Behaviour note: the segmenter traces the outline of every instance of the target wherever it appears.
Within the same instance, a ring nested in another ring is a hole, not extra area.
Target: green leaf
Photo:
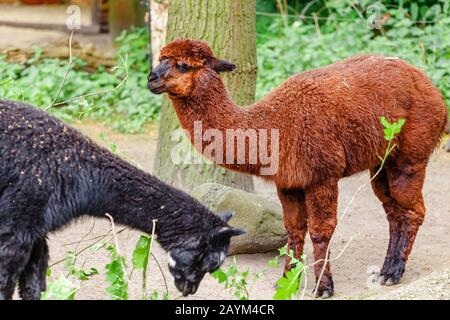
[[[71,251],[69,251],[66,258],[65,265],[66,269],[69,273],[72,276],[79,280],[85,281],[90,279],[93,276],[98,274],[99,273],[97,269],[93,268],[87,269],[88,270],[79,269],[75,266],[76,256],[75,252]]]
[[[287,254],[287,245],[285,245],[285,246],[279,249],[278,248],[279,254],[279,256],[283,256]]]
[[[273,268],[277,268],[279,264],[279,260],[278,256],[274,257],[273,259],[269,260],[268,265],[268,266]]]
[[[215,278],[219,283],[223,283],[227,281],[228,278],[227,273],[226,273],[221,269],[219,268],[211,274],[213,278]]]
[[[287,272],[286,272],[285,276],[278,280],[277,284],[277,288],[275,293],[272,299],[279,300],[287,300],[291,299],[293,295],[297,293],[299,289],[300,277],[303,270],[303,265],[299,264],[294,268]]]
[[[58,279],[49,283],[46,291],[42,293],[41,298],[43,300],[73,300],[77,291],[80,289],[76,286],[65,277],[66,276],[61,275]]]
[[[125,278],[125,274],[122,268],[126,267],[125,258],[118,255],[116,248],[112,244],[106,248],[111,254],[111,262],[105,266],[106,272],[106,278],[110,285],[105,289],[112,299],[117,300],[128,300],[128,284]]]
[[[158,297],[159,295],[157,291],[153,291],[150,296],[150,300],[158,300]]]
[[[147,236],[141,235],[138,241],[134,250],[133,255],[132,262],[135,269],[145,269],[147,268],[150,252],[151,237]]]
[[[402,128],[405,123],[405,119],[400,119],[393,123],[390,123],[384,116],[380,118],[380,121],[383,127],[384,137],[387,141],[392,141],[394,137],[400,133]]]

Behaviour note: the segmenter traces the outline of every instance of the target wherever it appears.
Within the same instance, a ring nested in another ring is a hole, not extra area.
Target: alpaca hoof
[[[385,261],[384,265],[380,273],[380,284],[383,285],[390,286],[398,284],[404,272],[405,268],[405,263],[403,260],[397,259],[392,259],[394,260],[389,260]]]
[[[319,286],[315,295],[315,298],[319,298],[324,299],[330,298],[334,293],[334,285],[332,280],[330,276],[327,281],[322,282]]]
[[[400,281],[400,277],[396,277],[392,275],[380,275],[380,280],[379,280],[381,285],[386,286],[392,286],[398,284]]]
[[[387,276],[381,275],[379,279],[381,285],[390,286],[398,284],[400,280],[400,278],[396,279],[395,277],[391,276]]]
[[[388,278],[386,282],[385,283],[386,287],[387,286],[395,285],[394,280],[392,278]]]
[[[321,290],[319,289],[316,294],[315,297],[317,298],[326,299],[332,297],[334,293],[333,289],[328,288],[328,289]]]

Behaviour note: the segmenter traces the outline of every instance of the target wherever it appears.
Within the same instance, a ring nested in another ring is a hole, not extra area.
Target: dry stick
[[[125,76],[122,80],[118,85],[111,89],[102,90],[97,92],[87,94],[72,98],[65,101],[53,104],[53,108],[54,107],[66,104],[75,101],[81,100],[90,97],[100,95],[105,95],[109,93],[111,93],[117,90],[123,86],[127,81],[129,76],[127,64],[127,58],[124,60],[122,56],[119,56],[123,64],[123,67],[125,71]],[[116,67],[116,69],[118,68],[120,67]],[[49,109],[44,109],[47,110]]]
[[[101,95],[105,95],[109,93],[111,93],[119,89],[126,84],[127,81],[129,77],[128,67],[127,66],[127,62],[128,58],[124,59],[123,58],[123,57],[119,55],[119,57],[121,60],[123,64],[123,68],[125,72],[125,76],[118,85],[117,85],[111,89],[102,90],[97,92],[87,94],[79,96],[60,102],[56,103],[54,102],[48,106],[43,110],[48,111],[50,108],[67,104],[71,102],[81,100],[90,97]],[[63,85],[66,79],[65,77],[62,84]],[[115,67],[116,70],[120,67]],[[69,67],[67,74],[70,70],[70,68]],[[70,62],[69,65],[70,66],[72,62]],[[61,88],[62,90],[62,85]]]
[[[87,246],[79,251],[78,251],[77,255],[79,255],[87,250],[91,248],[100,242],[107,237],[108,237],[111,230],[108,233],[97,237],[85,240],[85,241],[89,241],[98,239],[98,240]],[[59,260],[51,264],[49,267],[50,268],[67,260],[67,258],[65,258],[60,260]],[[120,230],[115,234],[119,234],[127,229],[128,228],[125,228]],[[72,244],[74,244],[78,242],[73,242]],[[65,246],[70,245],[70,244],[66,244]]]
[[[151,255],[155,261],[160,271],[163,278],[164,283],[166,292],[168,295],[169,291],[166,277],[165,276],[164,272],[159,262],[156,258],[152,252]]]
[[[287,13],[286,9],[283,4],[282,4],[280,0],[276,0],[277,4],[278,7],[282,16],[285,28],[288,28],[288,11]]]
[[[307,271],[305,268],[304,279],[304,286],[302,292],[301,298],[299,299],[304,300],[305,295],[307,286],[307,272],[305,271]]]
[[[76,261],[78,256],[77,253],[77,251],[82,241],[84,241],[92,232],[95,226],[96,222],[95,217],[91,226],[91,227],[87,233],[77,242],[74,250],[74,254],[75,254],[73,263],[74,265]]]
[[[353,18],[341,18],[331,17],[317,16],[318,21],[319,20],[323,20],[323,21],[332,19],[334,21],[348,21],[353,22],[356,20]],[[295,14],[284,14],[288,17],[295,18],[297,18],[301,20],[313,20],[314,16],[309,15]],[[256,15],[271,17],[279,17],[284,15],[277,13],[276,13],[257,11],[256,10]],[[424,20],[416,20],[412,22],[418,24],[435,24],[441,21],[437,20],[428,21]],[[367,20],[364,18],[361,19],[363,23]]]
[[[300,14],[300,18],[301,17],[305,16],[310,7],[312,7],[316,2],[317,4],[318,0],[314,0],[309,2],[307,2],[309,3],[305,5]]]
[[[351,0],[347,0],[348,3],[349,1],[350,6],[355,10],[358,16],[362,19],[364,19],[364,16],[363,15],[359,10],[355,4],[355,2]]]
[[[321,30],[320,29],[320,25],[316,14],[313,14],[315,27],[316,29],[316,33],[319,38],[322,36]]]
[[[343,220],[347,214],[351,206],[361,191],[377,177],[383,169],[385,163],[391,151],[396,147],[395,143],[391,148],[391,143],[394,136],[392,132],[383,158],[379,157],[381,159],[381,163],[379,168],[369,181],[359,187],[347,205],[337,224],[328,244],[325,259],[321,259],[315,262],[314,264],[318,263],[323,261],[324,263],[317,281],[314,292],[314,297],[316,297],[320,282],[322,278],[327,265],[330,261],[329,256],[331,245],[335,235],[337,232],[338,228]],[[353,238],[353,236],[344,248],[345,249],[347,248]],[[343,253],[344,250],[342,250],[339,256]]]
[[[147,264],[144,268],[143,271],[142,290],[142,297],[144,301],[146,297],[147,281],[147,275],[148,261]],[[157,219],[153,219],[152,222],[152,232],[150,240],[149,249],[149,254],[153,253],[152,252],[153,240],[155,235],[155,231]]]
[[[117,254],[119,257],[123,257],[120,250],[119,243],[117,238],[117,234],[115,230],[115,225],[113,217],[108,213],[106,213],[105,216],[110,220],[112,229],[112,233],[115,246]],[[126,267],[123,262],[123,259],[119,259],[121,262],[123,270],[124,273],[126,278],[128,278]]]
[[[62,91],[62,89],[67,79],[68,75],[72,68],[73,63],[72,46],[72,42],[74,31],[72,30],[69,40],[69,62],[68,67],[62,82],[61,83],[58,91],[57,94],[51,104],[44,109],[46,111],[50,109],[56,102],[60,95]]]
[[[79,243],[87,242],[99,239],[99,238],[103,238],[99,240],[101,240],[106,237],[111,233],[111,230],[110,230],[105,234],[104,234],[87,239],[79,241],[76,241],[64,244],[63,246],[68,246]],[[124,228],[118,231],[117,230],[117,234],[119,234],[129,228]]]
[[[77,242],[74,251],[73,249],[74,254],[73,263],[71,264],[75,265],[76,262],[78,257],[77,251],[81,242],[82,241],[92,232],[95,226],[95,219],[93,219],[93,222],[90,229],[89,230],[81,239],[81,240]],[[70,275],[70,274],[71,273],[67,274],[66,278]],[[85,261],[86,263],[86,260]]]

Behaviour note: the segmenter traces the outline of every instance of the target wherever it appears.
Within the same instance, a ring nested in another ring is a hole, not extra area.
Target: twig
[[[147,277],[148,261],[147,264],[143,269],[142,291],[142,296],[145,301],[146,296],[147,284]],[[153,219],[152,222],[152,232],[150,240],[149,249],[149,254],[153,253],[152,252],[153,240],[155,235],[155,231],[157,219]]]
[[[109,236],[109,233],[111,233],[111,229],[108,233],[97,237],[85,240],[83,241],[85,242],[98,239],[98,240],[87,246],[79,251],[78,250],[77,256],[78,256],[82,253],[91,248],[100,242],[104,239]],[[67,260],[67,258],[63,258],[65,259],[61,259],[51,264],[49,267],[50,268]],[[115,234],[119,234],[127,229],[128,228],[124,228],[120,230]],[[78,242],[74,242],[72,243],[63,245],[65,246],[76,243]]]
[[[115,246],[116,250],[118,256],[122,256],[118,241],[117,236],[115,229],[115,225],[113,217],[108,213],[106,213],[105,216],[110,220],[112,229],[112,233]],[[128,278],[126,267],[123,262],[122,259],[119,259],[121,262],[123,270],[124,273],[126,278]]]
[[[278,7],[282,16],[285,28],[288,28],[288,12],[287,12],[285,7],[284,6],[281,2],[280,0],[276,0],[277,4]]]
[[[89,230],[81,239],[81,240],[76,243],[76,246],[73,252],[74,252],[73,264],[74,266],[76,262],[78,257],[77,251],[81,242],[82,241],[92,232],[95,226],[95,219],[93,219],[93,222],[90,229]],[[67,274],[67,276],[65,277],[67,277],[71,274]],[[86,263],[86,260],[85,261]]]
[[[87,242],[99,239],[99,238],[103,238],[102,239],[108,236],[111,232],[111,230],[110,230],[105,234],[104,234],[87,239],[80,241],[76,241],[64,244],[63,246],[68,246],[79,243]],[[117,230],[117,234],[119,234],[128,229],[129,228],[124,228],[118,231]]]
[[[319,21],[318,22],[317,15],[315,14],[313,14],[315,27],[316,29],[316,33],[318,37],[321,37],[322,35],[321,33]]]
[[[72,42],[74,31],[72,30],[69,40],[69,60],[68,67],[62,82],[61,83],[58,91],[57,94],[54,99],[44,110],[46,111],[50,109],[55,104],[61,93],[64,85],[67,79],[68,75],[72,68],[73,63],[72,46]]]
[[[118,85],[111,89],[102,90],[97,92],[87,94],[76,97],[57,103],[53,104],[53,107],[64,105],[71,102],[81,100],[89,97],[101,95],[105,95],[109,93],[111,93],[117,90],[123,86],[127,81],[129,77],[128,69],[127,64],[127,58],[124,60],[122,56],[119,56],[123,64],[123,67],[125,71],[125,76],[122,80]],[[45,109],[46,111],[49,109]]]
[[[151,255],[156,263],[160,271],[163,278],[164,283],[166,292],[168,295],[169,291],[166,277],[165,276],[164,272],[159,262],[156,258],[154,254],[152,252]]]
[[[305,295],[307,286],[307,272],[305,271],[307,271],[305,268],[304,277],[304,284],[301,297],[301,298],[299,299],[304,300]]]
[[[80,241],[77,242],[74,251],[75,255],[74,260],[74,264],[75,264],[77,257],[77,251],[82,241],[84,241],[92,232],[95,226],[96,221],[94,217],[91,227],[87,233],[82,237]]]

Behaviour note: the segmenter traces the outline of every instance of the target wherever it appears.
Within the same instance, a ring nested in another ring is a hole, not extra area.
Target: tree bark
[[[256,32],[255,21],[256,7],[255,0],[171,0],[169,4],[169,15],[168,19],[166,43],[180,37],[192,39],[199,39],[208,42],[217,57],[231,61],[237,65],[237,71],[222,74],[226,86],[233,100],[240,105],[246,105],[254,103],[257,66],[256,68]],[[174,147],[180,141],[171,141],[171,135],[179,126],[177,117],[169,101],[165,99],[161,112],[160,129],[154,171],[160,178],[174,185],[189,191],[198,185],[207,182],[214,182],[253,192],[253,182],[252,177],[236,173],[211,164],[200,164],[178,165],[171,162],[171,153]],[[186,139],[182,142],[188,144]]]

